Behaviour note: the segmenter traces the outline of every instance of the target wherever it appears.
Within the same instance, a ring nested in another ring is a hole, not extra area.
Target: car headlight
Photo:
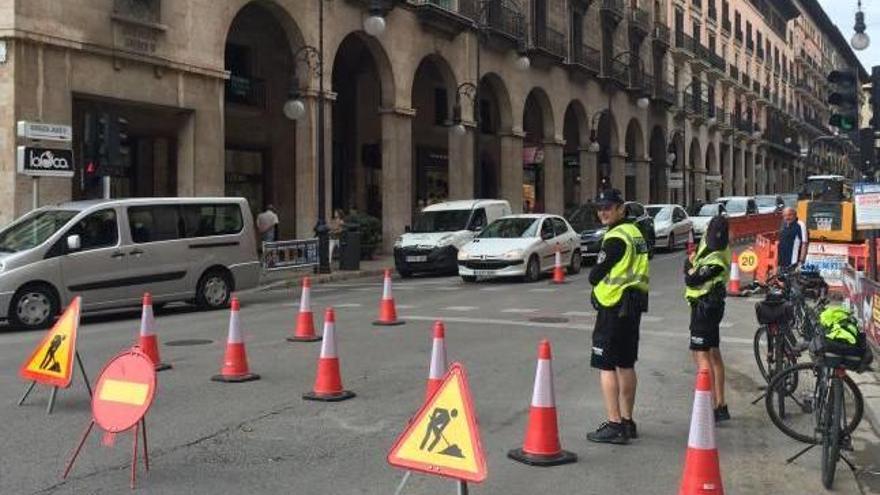
[[[524,251],[521,249],[516,249],[503,253],[502,258],[506,260],[510,260],[521,259],[524,255]]]
[[[465,261],[468,259],[469,255],[464,249],[458,251],[457,258],[460,261]]]

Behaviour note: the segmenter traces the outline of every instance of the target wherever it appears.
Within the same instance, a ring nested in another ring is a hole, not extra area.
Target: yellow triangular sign
[[[25,363],[21,366],[19,374],[23,379],[67,389],[72,379],[73,361],[76,350],[76,342],[80,316],[81,297],[76,297],[37,347]]]
[[[387,457],[388,462],[394,466],[460,480],[479,483],[486,479],[487,467],[480,440],[477,419],[474,411],[465,369],[458,363],[453,363],[436,392],[427,400],[395,443]]]

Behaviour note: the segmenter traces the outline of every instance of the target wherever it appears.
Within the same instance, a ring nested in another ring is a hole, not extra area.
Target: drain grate
[[[205,345],[213,343],[213,341],[208,339],[182,339],[180,340],[176,340],[165,342],[165,346],[192,346]]]
[[[532,322],[543,323],[565,323],[569,322],[569,318],[557,317],[551,317],[547,316],[547,317],[540,316],[538,317],[533,317],[528,320]]]

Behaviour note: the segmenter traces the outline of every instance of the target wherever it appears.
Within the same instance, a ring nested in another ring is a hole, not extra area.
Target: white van
[[[220,308],[227,305],[233,291],[251,288],[259,283],[260,270],[253,220],[247,201],[242,198],[144,198],[135,199],[76,201],[33,210],[0,231],[0,317],[19,327],[35,328],[48,326],[67,302],[80,294],[85,311],[139,305],[145,292],[150,292],[156,305],[174,301],[190,301],[206,308]]]
[[[395,266],[401,277],[408,277],[417,272],[440,272],[454,274],[458,273],[457,255],[460,247],[470,242],[478,232],[497,219],[511,214],[511,208],[507,200],[457,200],[430,205],[419,213],[413,226],[394,243]]]

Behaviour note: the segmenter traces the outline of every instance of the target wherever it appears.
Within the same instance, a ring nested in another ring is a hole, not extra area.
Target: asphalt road
[[[148,417],[152,471],[139,473],[139,493],[172,494],[306,493],[311,494],[393,494],[404,472],[387,466],[384,456],[423,398],[433,320],[446,321],[449,358],[467,366],[489,469],[488,481],[471,487],[471,494],[668,494],[677,492],[687,441],[695,375],[687,344],[688,310],[682,296],[680,269],[684,254],[661,254],[652,263],[651,311],[643,318],[636,414],[641,438],[626,446],[606,446],[587,443],[584,435],[604,419],[597,374],[589,368],[589,338],[594,318],[587,300],[588,283],[583,273],[564,286],[499,282],[464,284],[457,278],[419,278],[395,283],[398,312],[408,323],[398,327],[373,327],[382,280],[363,280],[314,287],[313,307],[319,315],[328,304],[336,307],[338,342],[344,385],[359,395],[343,403],[306,403],[300,396],[311,388],[320,344],[286,343],[297,311],[298,291],[282,290],[242,295],[242,317],[251,367],[263,379],[244,384],[222,384],[208,379],[220,369],[229,316],[224,312],[196,312],[184,307],[170,307],[158,319],[162,358],[175,368],[159,374],[159,392]],[[112,449],[101,446],[99,435],[92,435],[67,482],[60,481],[63,465],[90,418],[88,397],[78,375],[71,388],[60,392],[54,415],[44,415],[49,390],[40,387],[23,408],[15,405],[25,386],[16,371],[43,333],[0,330],[0,439],[0,494],[60,493],[128,493],[131,434],[120,435]],[[761,404],[749,405],[759,393],[760,378],[752,356],[751,340],[755,327],[751,300],[731,299],[723,325],[723,349],[728,366],[728,396],[733,419],[716,430],[726,494],[821,494],[818,448],[788,466],[784,461],[802,447],[773,428]],[[579,463],[553,468],[528,467],[506,459],[507,450],[521,445],[532,390],[537,342],[546,336],[553,345],[556,396],[563,447],[580,455]],[[89,374],[93,379],[106,361],[132,341],[138,327],[139,311],[84,318],[78,344]],[[880,447],[871,426],[864,422],[856,437],[853,458],[860,467],[861,490],[854,474],[840,463],[835,493],[879,493]],[[456,493],[451,481],[415,474],[402,494]],[[210,344],[186,346],[168,345],[183,339],[208,339]]]

